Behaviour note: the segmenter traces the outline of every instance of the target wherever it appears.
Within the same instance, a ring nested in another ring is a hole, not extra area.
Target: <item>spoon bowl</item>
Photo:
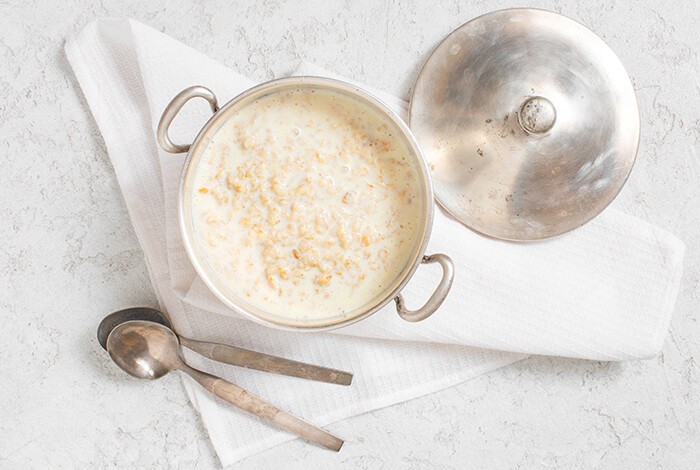
[[[111,332],[119,325],[128,321],[137,320],[149,321],[160,324],[172,329],[172,325],[163,313],[155,309],[146,307],[131,307],[114,312],[106,316],[100,323],[98,327],[97,334],[98,341],[103,349],[107,350],[107,339]]]
[[[143,321],[127,321],[116,326],[112,331],[107,340],[107,349],[112,359],[122,370],[135,377],[145,379],[159,379],[177,367],[180,360],[179,355],[179,342],[172,330],[159,324],[153,323],[145,326]]]

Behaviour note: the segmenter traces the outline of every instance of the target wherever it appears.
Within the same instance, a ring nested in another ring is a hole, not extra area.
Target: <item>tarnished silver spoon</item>
[[[115,327],[108,336],[106,344],[108,353],[116,364],[127,373],[135,377],[145,379],[158,379],[173,370],[178,370],[187,374],[213,394],[237,407],[307,440],[337,452],[343,444],[342,440],[307,422],[284,411],[239,387],[223,379],[190,367],[180,358],[180,345],[177,337],[172,330],[160,324],[148,321],[133,320],[123,323]]]
[[[353,377],[351,373],[340,370],[305,363],[228,345],[195,340],[176,334],[181,345],[211,359],[231,365],[312,380],[343,385],[350,385]],[[144,307],[135,307],[114,312],[103,319],[98,328],[97,337],[103,348],[107,350],[107,339],[111,331],[117,326],[127,321],[136,320],[143,320],[158,323],[168,328],[173,329],[165,315],[156,309]]]

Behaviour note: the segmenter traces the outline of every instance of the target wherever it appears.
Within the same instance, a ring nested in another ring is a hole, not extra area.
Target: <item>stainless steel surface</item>
[[[113,312],[102,319],[97,330],[97,338],[99,343],[106,352],[107,348],[107,339],[112,330],[117,326],[128,321],[136,320],[149,321],[161,324],[172,329],[170,321],[159,311],[155,309],[144,307],[133,307]]]
[[[546,97],[536,96],[527,99],[520,108],[517,115],[519,124],[526,132],[538,134],[549,131],[553,126],[556,120],[556,110],[551,102]]]
[[[127,373],[135,377],[145,379],[158,379],[173,370],[178,370],[187,374],[213,394],[237,407],[307,440],[318,444],[335,451],[339,450],[343,444],[342,440],[321,429],[282,410],[237,386],[223,379],[193,368],[184,363],[179,355],[180,347],[177,337],[172,330],[160,324],[137,320],[120,324],[113,329],[107,340],[107,349],[114,362]]]
[[[168,133],[170,125],[175,117],[186,103],[191,99],[198,97],[203,98],[207,100],[213,113],[216,113],[219,109],[217,100],[213,92],[208,88],[201,86],[193,86],[184,90],[174,97],[164,111],[158,125],[157,132],[157,139],[160,146],[166,151],[172,153],[181,153],[188,152],[190,148],[190,144],[181,145],[175,144],[171,141]]]
[[[631,171],[638,149],[640,121],[635,93],[624,67],[610,48],[595,34],[577,22],[552,12],[530,9],[513,9],[493,12],[475,19],[455,30],[433,51],[420,73],[413,91],[410,109],[410,125],[428,160],[437,199],[442,206],[465,225],[482,234],[507,240],[536,240],[561,234],[580,226],[599,214],[618,194]]]
[[[405,307],[402,294],[398,294],[395,299],[397,313],[403,319],[410,322],[416,322],[424,320],[434,313],[441,305],[445,300],[454,280],[454,266],[451,258],[443,254],[424,256],[422,263],[426,264],[438,262],[443,270],[442,279],[433,293],[423,306],[414,311],[410,310]]]
[[[181,177],[179,193],[179,219],[183,242],[196,271],[215,295],[230,308],[260,323],[280,329],[296,331],[323,331],[340,328],[361,320],[378,311],[398,295],[422,262],[433,221],[433,192],[431,180],[420,148],[407,125],[392,111],[377,98],[355,86],[336,80],[319,77],[303,76],[273,80],[247,90],[224,105],[204,126],[195,139],[188,152]],[[331,90],[361,101],[377,112],[388,117],[398,130],[397,138],[403,139],[415,163],[419,176],[416,187],[420,187],[420,199],[424,207],[421,242],[415,248],[410,262],[383,295],[367,307],[332,321],[321,323],[294,321],[273,316],[245,302],[233,293],[209,266],[194,239],[194,232],[189,202],[193,188],[194,169],[200,160],[202,152],[198,152],[209,132],[238,110],[259,98],[268,94],[301,87],[306,88]],[[182,92],[167,106],[158,128],[166,129],[189,95],[190,87]],[[171,147],[160,145],[167,151],[172,152]]]
[[[177,337],[181,345],[190,349],[208,358],[231,365],[306,379],[342,385],[350,385],[353,377],[351,373],[343,371],[305,363],[266,354],[224,344],[194,340],[177,334],[164,314],[155,309],[144,307],[137,307],[124,309],[113,313],[104,318],[98,328],[98,340],[102,347],[107,351],[107,339],[112,330],[119,325],[128,321],[138,320],[154,322],[162,325],[172,330]]]
[[[182,345],[204,356],[214,360],[236,366],[311,380],[342,385],[350,385],[353,377],[351,373],[340,370],[323,367],[253,351],[228,345],[193,340],[180,336],[180,341]]]

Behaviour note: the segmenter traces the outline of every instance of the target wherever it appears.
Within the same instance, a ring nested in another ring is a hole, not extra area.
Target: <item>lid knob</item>
[[[518,119],[521,126],[526,132],[538,134],[546,132],[552,128],[556,120],[556,111],[552,103],[546,98],[539,96],[534,96],[525,101],[522,105],[518,113]]]

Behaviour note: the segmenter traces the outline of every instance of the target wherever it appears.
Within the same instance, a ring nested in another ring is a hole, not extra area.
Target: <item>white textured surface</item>
[[[227,342],[313,363],[321,363],[352,370],[356,375],[352,387],[331,387],[218,365],[186,353],[189,363],[227,379],[320,426],[439,391],[523,358],[496,350],[508,347],[536,353],[601,360],[606,349],[618,358],[633,359],[656,357],[667,334],[682,274],[682,243],[667,231],[611,208],[581,229],[551,241],[534,244],[510,244],[482,238],[436,212],[428,251],[449,253],[455,264],[455,284],[439,313],[416,325],[400,320],[390,306],[356,325],[363,327],[348,334],[301,335],[276,331],[232,316],[197,279],[180,240],[176,209],[178,183],[185,157],[158,151],[153,135],[163,109],[176,93],[195,82],[212,88],[222,103],[251,86],[251,81],[170,36],[134,20],[101,20],[93,22],[66,43],[66,54],[104,140],[160,305],[166,309],[178,331],[192,337]],[[206,428],[220,462],[225,466],[288,441],[293,437],[215,401],[212,396],[186,380],[185,387]],[[178,115],[180,142],[192,138],[211,113],[200,101],[199,113],[191,106]],[[415,285],[434,286],[429,270],[419,270],[402,292],[406,299],[427,298]],[[405,113],[406,102],[375,89],[375,94],[398,112]],[[293,73],[325,76],[328,72],[305,62]],[[454,348],[436,342],[484,346],[490,349]],[[206,311],[194,308],[195,291]],[[400,338],[405,341],[372,341],[357,334],[385,340]],[[163,188],[162,196],[151,188]],[[473,337],[482,330],[482,340]]]
[[[391,5],[333,4],[309,7],[266,4],[232,7],[221,4],[190,5],[184,2],[94,6],[90,3],[64,2],[41,7],[0,5],[0,97],[0,146],[6,169],[0,176],[1,234],[8,242],[0,251],[3,319],[0,337],[0,371],[11,380],[0,381],[0,466],[33,465],[139,465],[208,466],[217,464],[202,429],[174,376],[151,384],[130,380],[110,365],[94,339],[94,327],[105,312],[129,304],[154,303],[146,273],[101,140],[76,88],[62,52],[62,39],[98,16],[131,16],[152,25],[258,80],[284,74],[303,57],[347,76],[404,96],[424,55],[444,34],[475,15],[512,3]],[[251,468],[288,462],[297,466],[345,464],[349,467],[460,465],[629,467],[637,465],[688,466],[700,459],[698,366],[693,359],[700,350],[697,316],[700,148],[699,61],[694,29],[700,17],[698,4],[576,7],[574,1],[537,4],[580,20],[600,34],[619,55],[636,83],[643,120],[642,147],[637,167],[614,206],[668,228],[687,243],[686,270],[672,329],[660,358],[647,362],[606,364],[535,358],[437,394],[336,424],[331,429],[348,437],[349,445],[337,456],[295,441],[240,463]],[[133,417],[126,411],[130,406],[139,411]]]

